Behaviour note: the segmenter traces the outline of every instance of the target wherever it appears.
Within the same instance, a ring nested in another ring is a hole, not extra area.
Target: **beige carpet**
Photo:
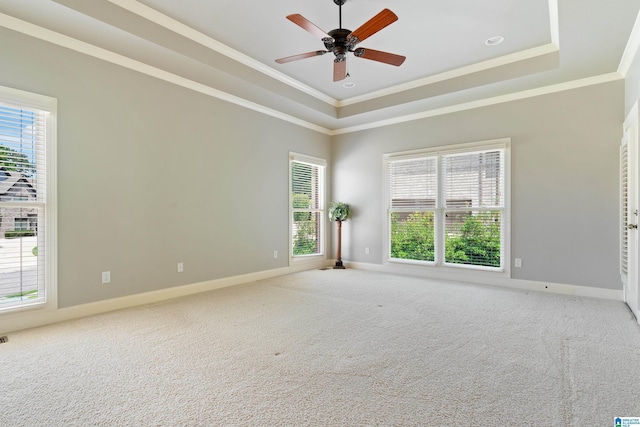
[[[0,426],[612,426],[615,416],[640,416],[640,328],[623,303],[394,276],[354,270],[316,270],[11,334],[8,343],[0,344]]]

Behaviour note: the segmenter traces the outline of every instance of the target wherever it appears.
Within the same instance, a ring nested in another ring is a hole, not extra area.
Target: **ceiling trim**
[[[326,135],[333,136],[402,123],[519,100],[583,87],[616,81],[626,78],[622,72],[615,72],[513,93],[427,110],[420,112],[343,128],[332,130],[247,100],[203,84],[157,68],[116,53],[53,31],[8,15],[0,13],[0,26],[65,48],[133,70],[188,89],[294,124]],[[632,36],[627,47],[632,46],[640,46],[639,14]]]
[[[106,0],[128,11],[157,24],[232,59],[286,84],[332,106],[338,108],[390,95],[407,90],[440,82],[470,74],[532,58],[554,52],[559,50],[559,35],[558,0],[548,0],[549,8],[549,26],[551,43],[456,69],[403,84],[387,88],[364,95],[343,100],[338,100],[312,88],[214,39],[136,0]]]
[[[549,9],[550,25],[551,43],[556,45],[559,49],[560,43],[560,37],[558,4],[558,0],[549,0]]]
[[[155,23],[161,26],[204,46],[258,71],[264,74],[318,99],[336,108],[339,101],[290,77],[216,40],[162,13],[135,0],[106,0],[116,5],[147,20]]]
[[[342,107],[367,101],[420,87],[429,85],[488,70],[494,68],[541,56],[558,51],[558,47],[552,43],[544,45],[495,58],[427,77],[366,94],[341,101],[338,101],[338,107]]]
[[[549,6],[549,20],[551,42],[547,44],[473,64],[402,84],[380,90],[356,97],[349,98],[341,101],[337,101],[338,108],[390,95],[407,90],[440,82],[502,66],[559,51],[560,41],[559,33],[558,0],[548,0]]]
[[[330,130],[312,123],[250,101],[217,89],[143,63],[119,54],[33,24],[5,14],[0,13],[0,26],[51,43],[139,72],[216,98],[307,128],[325,134],[330,134]]]
[[[437,108],[421,112],[378,121],[372,122],[366,124],[334,130],[330,132],[332,136],[349,133],[413,121],[458,112],[529,98],[605,83],[616,81],[624,79],[624,76],[617,72],[613,72],[607,74],[581,79],[513,93],[458,104],[445,107]]]
[[[626,45],[617,71],[626,77],[636,56],[640,50],[640,12],[637,17],[628,41]]]

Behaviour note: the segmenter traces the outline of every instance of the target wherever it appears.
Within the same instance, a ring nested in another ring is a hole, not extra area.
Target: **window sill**
[[[325,254],[315,254],[311,255],[304,255],[290,256],[290,262],[293,263],[317,262],[320,261],[325,260],[327,259]]]
[[[393,259],[387,259],[383,264],[394,268],[405,269],[410,273],[421,274],[427,273],[431,276],[444,279],[458,280],[462,280],[480,275],[488,277],[511,278],[510,271],[503,268],[498,268],[477,266],[473,266],[457,264],[447,264],[437,265],[433,262]]]

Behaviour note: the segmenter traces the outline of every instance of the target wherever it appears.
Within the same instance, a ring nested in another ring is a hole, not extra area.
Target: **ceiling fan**
[[[323,55],[330,52],[335,55],[333,77],[334,82],[345,79],[347,75],[347,52],[351,52],[357,57],[363,58],[396,66],[400,66],[405,60],[404,56],[361,47],[356,48],[357,44],[399,19],[389,8],[383,10],[354,31],[342,28],[342,6],[348,0],[333,0],[339,7],[339,28],[326,33],[318,27],[299,14],[288,15],[286,18],[315,36],[321,38],[326,50],[314,51],[277,59],[277,63],[281,64],[306,58]]]

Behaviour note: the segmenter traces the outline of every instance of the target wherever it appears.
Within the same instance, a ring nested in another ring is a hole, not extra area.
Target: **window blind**
[[[393,161],[388,164],[388,180],[390,200],[390,205],[392,209],[397,208],[411,209],[434,208],[437,196],[438,181],[437,174],[437,165],[435,157],[427,157]]]
[[[506,192],[506,149],[508,141],[490,141],[486,144],[468,144],[464,147],[444,147],[442,151],[435,149],[396,155],[387,155],[385,162],[388,217],[389,259],[428,262],[436,266],[444,265],[453,266],[459,265],[494,269],[505,271],[505,221],[507,197]]]
[[[504,175],[501,149],[493,151],[479,152],[447,155],[443,156],[445,189],[445,207],[450,208],[487,208],[504,206]]]
[[[324,160],[298,155],[290,155],[290,180],[291,184],[290,193],[291,228],[291,255],[295,257],[322,254],[324,250],[325,192],[325,170],[326,164]]]
[[[48,112],[8,104],[0,103],[0,310],[42,303],[46,302],[47,294],[45,284],[45,223],[44,219],[46,199],[45,143]]]
[[[445,263],[470,265],[488,267],[501,267],[502,231],[502,215],[504,204],[504,165],[502,149],[445,155],[443,161],[445,192],[445,254],[444,259]]]
[[[435,211],[438,192],[437,158],[428,156],[394,160],[387,162],[387,189],[389,210],[390,246],[390,257],[396,259],[406,259],[431,262],[435,261]]]

